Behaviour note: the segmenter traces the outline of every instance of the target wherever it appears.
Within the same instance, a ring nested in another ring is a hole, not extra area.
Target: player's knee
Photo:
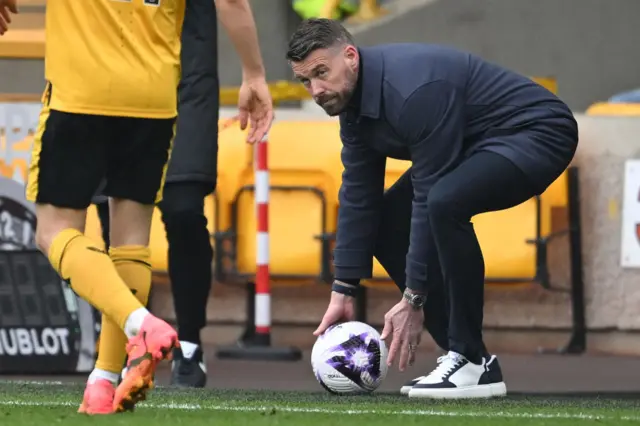
[[[81,211],[66,209],[61,209],[48,205],[38,205],[36,209],[37,227],[36,226],[35,241],[36,245],[43,254],[48,255],[54,240],[61,232],[67,229],[75,229],[83,233],[85,217],[85,213]]]
[[[142,204],[134,201],[122,199],[111,199],[110,244],[115,247],[122,246],[149,246],[150,231],[154,208],[154,206]]]

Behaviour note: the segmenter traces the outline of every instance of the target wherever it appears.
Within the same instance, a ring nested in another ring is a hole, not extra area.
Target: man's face
[[[344,111],[353,94],[357,83],[359,58],[357,49],[353,46],[337,46],[327,49],[317,49],[301,62],[291,62],[292,69],[297,79],[302,82],[317,104],[322,107],[329,116],[335,116]]]

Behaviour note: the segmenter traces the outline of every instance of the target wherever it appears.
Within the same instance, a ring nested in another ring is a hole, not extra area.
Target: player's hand
[[[355,317],[354,298],[334,291],[331,293],[331,297],[329,305],[319,326],[313,333],[314,336],[319,336],[325,332],[330,326],[342,321],[352,321]]]
[[[8,24],[12,23],[11,17],[11,13],[16,14],[18,13],[17,4],[17,0],[0,0],[0,35],[3,35],[8,29]]]
[[[246,130],[248,123],[250,126],[247,138],[247,142],[251,144],[258,142],[268,133],[274,117],[273,102],[265,78],[252,78],[243,80],[239,93],[239,102],[238,100],[240,126],[242,130]]]
[[[394,361],[398,358],[399,371],[404,371],[407,365],[413,365],[415,358],[415,352],[417,347],[420,343],[424,320],[424,313],[422,309],[417,310],[411,307],[407,300],[403,298],[400,302],[393,307],[384,317],[385,324],[381,336],[389,348],[389,352],[387,362],[389,366],[392,366]],[[391,340],[390,346],[389,339]]]

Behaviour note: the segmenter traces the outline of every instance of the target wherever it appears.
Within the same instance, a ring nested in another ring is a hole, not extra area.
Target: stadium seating
[[[328,282],[331,278],[331,247],[337,219],[338,193],[343,168],[339,160],[341,147],[337,122],[279,122],[274,123],[269,139],[270,199],[269,205],[270,269],[273,282]],[[540,282],[546,286],[548,279],[546,269],[546,238],[562,226],[558,221],[566,223],[557,212],[566,213],[567,201],[566,172],[542,195],[511,209],[479,215],[472,220],[485,255],[487,284],[516,284]],[[236,185],[237,201],[233,209],[230,233],[233,249],[230,268],[226,266],[220,276],[226,279],[250,279],[255,272],[256,258],[256,229],[252,173],[245,173]],[[388,160],[385,183],[388,189],[410,166],[408,161]],[[388,275],[378,262],[374,261],[373,279],[365,283],[371,285],[390,284]]]
[[[276,280],[295,281],[299,280],[314,281],[327,272],[329,250],[328,241],[322,237],[335,229],[337,209],[337,196],[342,168],[339,155],[341,144],[336,136],[337,124],[329,121],[325,122],[275,122],[269,134],[269,166],[271,190],[269,204],[270,266],[271,277]],[[254,208],[253,176],[245,174],[237,189],[236,215],[232,232],[237,262],[236,267],[225,276],[250,276],[255,272],[256,256],[256,223]]]

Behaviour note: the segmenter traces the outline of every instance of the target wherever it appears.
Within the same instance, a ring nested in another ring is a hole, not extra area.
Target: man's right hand
[[[262,77],[244,80],[239,91],[239,98],[238,102],[240,126],[241,130],[246,130],[248,123],[250,127],[247,137],[247,142],[251,144],[256,143],[261,141],[270,129],[274,118],[273,103],[266,80]]]
[[[17,4],[17,0],[0,0],[0,35],[3,35],[8,29],[8,24],[12,22],[10,12],[14,14],[18,14]]]
[[[318,328],[314,331],[313,335],[317,337],[324,333],[326,329],[335,324],[342,321],[352,321],[355,317],[354,298],[334,291],[331,295],[330,303]]]

